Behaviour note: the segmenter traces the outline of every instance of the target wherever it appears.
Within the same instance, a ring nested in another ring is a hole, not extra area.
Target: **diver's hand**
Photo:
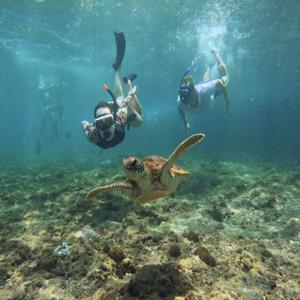
[[[91,124],[87,121],[82,121],[82,128],[86,136],[90,139],[93,131],[93,125]]]
[[[96,132],[94,125],[90,123],[87,121],[82,121],[82,127],[85,135],[91,143],[97,144],[97,135],[96,137],[95,130]]]
[[[189,137],[191,129],[191,128],[189,123],[187,121],[186,126],[186,132]]]
[[[215,54],[219,53],[219,49],[217,48],[212,48],[211,51],[211,53]]]
[[[84,131],[89,130],[89,129],[91,125],[88,121],[82,121],[82,127]]]

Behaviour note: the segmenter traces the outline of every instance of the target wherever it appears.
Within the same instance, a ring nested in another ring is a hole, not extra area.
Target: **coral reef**
[[[187,300],[208,299],[296,299],[299,295],[299,259],[300,242],[299,238],[300,222],[300,173],[299,168],[285,169],[273,166],[246,166],[238,163],[212,162],[202,162],[195,158],[180,164],[190,172],[190,177],[173,196],[144,205],[138,205],[119,194],[103,194],[93,200],[85,201],[85,194],[90,188],[122,177],[123,172],[119,164],[96,168],[81,163],[66,165],[9,165],[1,167],[0,214],[0,299],[53,300],[166,299]]]

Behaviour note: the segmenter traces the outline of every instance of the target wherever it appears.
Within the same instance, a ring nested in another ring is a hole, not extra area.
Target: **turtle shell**
[[[161,173],[162,173],[162,169],[167,160],[163,157],[159,156],[150,156],[143,159],[143,162],[145,166],[150,172],[151,180],[153,184],[157,181],[161,182],[160,181]],[[171,168],[170,169],[170,173],[174,178],[176,174],[182,175],[186,175],[189,173],[188,172],[181,168],[173,164]]]

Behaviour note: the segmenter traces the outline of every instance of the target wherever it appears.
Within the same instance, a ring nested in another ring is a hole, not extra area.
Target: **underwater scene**
[[[295,300],[300,299],[300,62],[300,2],[294,0],[26,0],[2,0],[0,6],[0,146],[0,300],[124,300],[129,299],[162,300]]]

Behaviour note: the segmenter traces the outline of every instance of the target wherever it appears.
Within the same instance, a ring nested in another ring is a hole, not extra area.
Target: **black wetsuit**
[[[108,141],[102,138],[101,137],[97,131],[97,135],[98,133],[97,145],[102,148],[105,149],[113,147],[122,142],[125,136],[125,130],[116,130],[114,134],[114,135],[113,139]]]

